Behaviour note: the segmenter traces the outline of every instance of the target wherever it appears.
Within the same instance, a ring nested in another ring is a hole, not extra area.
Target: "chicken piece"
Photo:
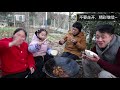
[[[68,77],[68,76],[60,66],[56,66],[54,67],[53,68],[53,74],[58,77]]]

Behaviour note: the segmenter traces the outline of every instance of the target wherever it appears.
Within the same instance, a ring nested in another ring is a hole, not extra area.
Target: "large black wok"
[[[80,67],[78,63],[74,60],[66,57],[57,57],[53,58],[47,61],[44,66],[43,69],[43,70],[49,77],[54,78],[61,78],[56,76],[53,74],[53,68],[54,66],[58,66],[62,67],[64,71],[68,74],[69,78],[77,78],[80,72]]]

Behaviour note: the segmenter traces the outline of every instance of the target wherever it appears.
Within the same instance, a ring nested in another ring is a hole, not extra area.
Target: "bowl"
[[[51,50],[51,55],[55,56],[58,55],[58,51],[56,50]]]
[[[85,50],[85,54],[90,57],[99,56],[97,54],[89,50]]]

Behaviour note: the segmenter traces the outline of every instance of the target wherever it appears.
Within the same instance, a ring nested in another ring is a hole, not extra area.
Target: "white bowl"
[[[90,57],[99,56],[97,54],[89,50],[85,50],[85,54]]]
[[[59,53],[58,52],[57,50],[51,50],[51,55],[55,56]]]

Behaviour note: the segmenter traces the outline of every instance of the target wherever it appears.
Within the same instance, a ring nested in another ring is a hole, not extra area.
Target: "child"
[[[44,63],[48,60],[52,58],[53,58],[53,56],[49,54],[48,54],[51,49],[48,47],[48,44],[46,40],[47,36],[47,34],[48,34],[46,30],[41,28],[42,29],[40,29],[37,31],[35,33],[30,44],[29,45],[28,50],[32,53],[33,53],[34,58],[36,63],[36,69],[34,74],[33,75],[34,77],[39,78],[45,78],[46,75],[45,74],[42,70]]]

